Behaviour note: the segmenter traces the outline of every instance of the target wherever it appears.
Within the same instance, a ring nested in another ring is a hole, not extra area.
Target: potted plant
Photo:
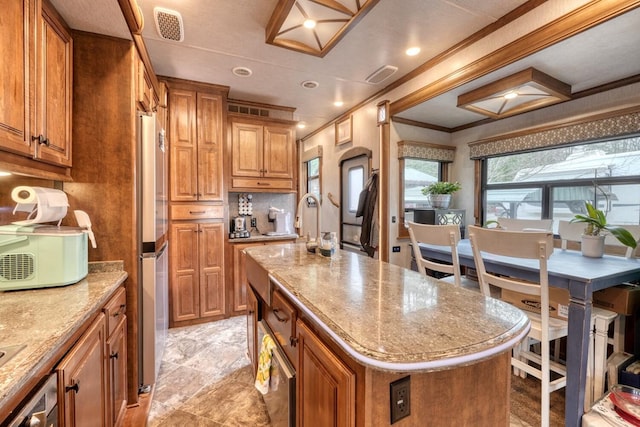
[[[585,202],[587,213],[586,215],[580,214],[576,214],[570,222],[581,222],[586,224],[582,237],[581,248],[584,256],[593,257],[602,257],[604,250],[604,242],[605,236],[601,233],[604,229],[615,237],[624,245],[629,247],[636,248],[637,242],[631,233],[623,227],[608,224],[605,213],[595,207],[589,202]]]
[[[435,182],[422,189],[422,193],[428,197],[432,207],[436,209],[448,209],[451,199],[451,195],[455,192],[461,189],[461,185],[457,182],[451,182],[443,181],[441,182]]]

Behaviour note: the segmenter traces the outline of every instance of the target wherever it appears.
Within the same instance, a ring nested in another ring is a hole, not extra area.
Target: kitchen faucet
[[[319,245],[320,238],[321,216],[320,206],[320,202],[318,198],[315,194],[311,193],[305,193],[299,201],[297,207],[295,222],[294,226],[301,231],[302,225],[302,217],[301,212],[303,205],[307,198],[311,198],[315,201],[317,208],[316,226],[317,230],[316,241]]]

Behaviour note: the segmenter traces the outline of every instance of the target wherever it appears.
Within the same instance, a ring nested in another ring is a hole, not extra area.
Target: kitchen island
[[[0,425],[5,418],[10,418],[12,413],[21,400],[28,396],[30,392],[55,370],[61,358],[74,346],[89,324],[102,315],[101,311],[117,290],[121,288],[127,276],[122,261],[89,263],[89,275],[77,283],[66,286],[16,291],[0,292],[0,347],[5,348],[11,347],[20,349],[16,354],[0,366]],[[99,401],[103,400],[100,395],[90,397]],[[93,414],[97,423],[97,417],[101,414]]]
[[[400,426],[474,425],[483,426],[509,425],[510,349],[529,332],[529,320],[523,312],[506,303],[424,276],[419,273],[353,253],[339,250],[331,258],[308,253],[304,244],[285,244],[246,249],[246,273],[255,297],[254,307],[249,307],[248,340],[255,339],[254,325],[259,318],[265,318],[296,372],[296,417],[298,426],[384,426],[392,424],[391,383],[410,377],[409,398],[400,405],[400,413],[408,409],[409,415],[397,421]],[[260,343],[248,342],[254,359]]]

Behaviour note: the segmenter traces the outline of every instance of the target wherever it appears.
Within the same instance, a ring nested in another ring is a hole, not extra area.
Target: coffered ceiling
[[[518,7],[536,6],[545,2],[541,0],[485,0],[379,0],[357,20],[323,56],[305,53],[268,43],[269,23],[277,9],[295,3],[290,0],[223,0],[137,0],[145,21],[143,34],[156,74],[230,86],[230,98],[296,108],[295,119],[306,123],[307,127],[298,131],[298,137],[303,137],[340,116],[351,108],[379,93],[394,82],[474,34],[493,24]],[[398,113],[397,117],[450,131],[487,119],[486,115],[458,107],[459,96],[532,67],[570,86],[572,95],[622,79],[633,79],[640,74],[640,56],[637,48],[640,44],[640,11],[635,9],[625,14],[489,73],[462,84]],[[51,0],[54,5],[72,28],[120,37],[130,37],[117,0]],[[154,13],[156,6],[179,13],[183,27],[183,42],[164,39],[156,28]],[[339,9],[339,3],[357,12],[357,6],[367,3],[363,0],[306,0],[305,14],[317,7],[332,4]],[[366,80],[380,68],[389,76],[376,83]],[[405,54],[406,49],[414,46],[422,48],[418,55],[410,57]],[[231,72],[237,66],[251,71],[240,76]],[[323,35],[321,45],[327,45],[328,36]],[[334,101],[343,101],[342,107],[333,106]]]

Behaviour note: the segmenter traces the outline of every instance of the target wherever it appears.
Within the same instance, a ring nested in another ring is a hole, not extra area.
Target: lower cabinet
[[[97,318],[65,357],[57,367],[59,388],[63,394],[63,400],[59,403],[63,404],[64,421],[63,425],[67,427],[78,426],[108,426],[106,407],[107,388],[105,358],[105,344],[106,328],[105,315],[101,312]]]
[[[247,290],[248,288],[245,270],[244,249],[251,247],[266,245],[270,245],[288,243],[294,241],[294,239],[283,240],[260,242],[236,243],[231,243],[232,249],[232,267],[233,271],[231,291],[232,299],[230,308],[231,314],[244,314],[247,309]]]
[[[64,421],[61,425],[68,427],[99,426],[119,426],[123,424],[127,401],[127,369],[126,336],[126,297],[124,288],[119,288],[89,327],[57,366],[58,384],[63,398],[60,402]]]
[[[225,315],[224,282],[224,259],[223,255],[225,230],[223,222],[185,222],[177,221],[171,225],[171,238],[173,244],[171,258],[171,283],[170,287],[171,327],[178,326],[202,319],[207,319]]]
[[[299,360],[298,358],[297,376],[296,409],[298,426],[331,427],[340,427],[355,426],[356,388],[356,374],[335,355],[305,323],[299,320],[297,326]]]
[[[107,420],[109,426],[122,426],[127,404],[127,347],[126,334],[127,330],[126,305],[126,297],[124,288],[120,288],[105,306],[104,311],[107,321],[107,338],[106,343],[107,367]]]

